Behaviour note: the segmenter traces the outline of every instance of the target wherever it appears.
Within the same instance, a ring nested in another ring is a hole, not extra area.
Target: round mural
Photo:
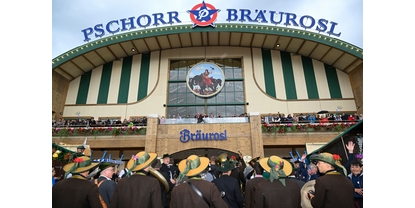
[[[186,78],[188,87],[192,92],[198,96],[205,97],[209,97],[214,95],[218,93],[222,89],[225,82],[225,77],[223,72],[221,68],[215,64],[207,62],[203,62],[197,64],[190,69],[188,73]]]

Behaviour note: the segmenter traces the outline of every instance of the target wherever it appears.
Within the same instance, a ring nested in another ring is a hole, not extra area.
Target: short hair
[[[210,159],[210,161],[212,161],[216,162],[217,157],[215,156],[211,156]]]
[[[350,166],[357,166],[362,167],[363,165],[360,161],[354,160],[350,163]]]
[[[253,166],[253,168],[256,173],[256,174],[261,175],[263,174],[264,168],[258,163],[260,162],[255,162]]]

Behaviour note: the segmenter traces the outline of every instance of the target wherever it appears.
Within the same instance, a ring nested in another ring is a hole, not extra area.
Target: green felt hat
[[[344,175],[346,176],[347,174],[347,172],[343,165],[341,163],[341,158],[340,156],[336,154],[332,154],[327,152],[322,152],[324,153],[321,153],[313,155],[310,156],[310,160],[311,162],[318,161],[322,161],[332,165],[336,170],[340,172]]]
[[[220,172],[225,173],[223,172],[228,172],[230,170],[234,169],[235,167],[229,160],[225,160],[227,161],[222,162],[218,169]]]

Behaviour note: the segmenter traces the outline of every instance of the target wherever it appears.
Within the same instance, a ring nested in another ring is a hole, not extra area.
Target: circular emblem
[[[215,21],[216,21],[218,13],[220,10],[217,9],[212,5],[208,3],[203,2],[196,5],[191,10],[187,11],[190,13],[190,18],[191,20],[194,24],[194,26],[207,26],[211,25],[213,26]]]
[[[197,96],[206,97],[210,97],[215,95],[220,92],[224,85],[225,81],[225,77],[223,72],[220,67],[215,64],[207,62],[201,62],[192,67],[189,71],[186,79],[188,88],[190,89],[192,93],[196,94]]]

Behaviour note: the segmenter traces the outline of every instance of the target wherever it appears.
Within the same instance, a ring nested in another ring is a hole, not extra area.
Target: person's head
[[[312,175],[317,174],[317,170],[318,172],[316,165],[312,163],[310,165],[310,172]]]
[[[161,166],[162,166],[161,163],[160,159],[155,159],[152,164],[151,166],[156,170],[160,170]]]
[[[67,178],[67,175],[70,174],[74,175],[75,174],[80,174],[86,176],[90,170],[95,168],[100,164],[97,162],[93,162],[90,157],[85,156],[82,156],[74,158],[72,162],[67,164],[63,167],[64,172],[65,170],[65,174],[64,178]]]
[[[52,176],[53,178],[56,174],[56,169],[55,171],[54,167],[52,167]]]
[[[317,168],[320,173],[324,174],[328,171],[333,170],[335,170],[343,174],[343,175],[347,175],[347,172],[340,162],[341,159],[339,155],[325,152],[313,155],[310,156],[310,161],[316,164]]]
[[[232,161],[227,160],[223,162],[222,161],[221,167],[220,165],[218,169],[222,174],[223,175],[230,175],[235,166],[230,162]]]
[[[289,161],[285,160],[278,156],[273,155],[269,157],[261,158],[259,161],[260,166],[267,172],[270,173],[269,179],[272,183],[274,180],[278,180],[285,184],[285,178],[291,174],[293,170],[292,166]]]
[[[128,162],[127,165],[128,172],[127,173],[127,178],[132,172],[136,172],[142,170],[148,172],[149,169],[152,163],[157,157],[157,153],[153,153],[144,151],[142,151],[133,156]]]
[[[163,163],[167,165],[171,163],[170,162],[171,156],[168,154],[164,154],[162,158],[163,159]]]
[[[83,153],[85,149],[86,148],[82,145],[80,146],[78,146],[77,149],[77,153]]]
[[[199,175],[199,174],[205,170],[209,163],[209,158],[205,157],[200,157],[196,155],[190,155],[188,158],[181,161],[180,162],[178,166],[180,173],[178,177],[178,181],[180,181],[186,176],[191,177]]]
[[[114,174],[115,170],[114,168],[115,164],[107,163],[102,163],[100,166],[101,171],[100,174],[102,176],[104,176],[108,178],[112,178],[113,174]]]
[[[259,163],[260,162],[255,162],[253,166],[253,169],[256,175],[262,175],[264,170]]]
[[[215,156],[211,156],[210,159],[210,164],[216,164],[216,161],[217,157]]]
[[[350,164],[350,169],[351,173],[353,173],[355,175],[360,175],[358,174],[362,173],[363,169],[363,164],[361,162],[357,161],[352,161]]]

